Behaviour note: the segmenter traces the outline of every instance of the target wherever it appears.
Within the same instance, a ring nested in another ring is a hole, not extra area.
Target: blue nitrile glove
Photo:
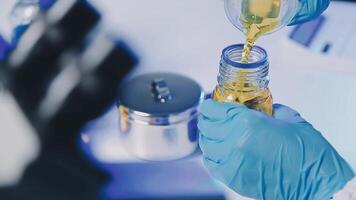
[[[345,161],[323,137],[320,133],[316,130],[295,111],[287,107],[280,105],[274,105],[274,118],[263,113],[249,109],[242,105],[218,103],[212,100],[206,100],[200,107],[202,114],[199,119],[198,127],[201,133],[199,142],[204,158],[205,165],[213,176],[240,194],[251,198],[267,200],[327,200],[336,192],[344,187],[346,183],[354,177],[353,171]]]
[[[330,4],[330,0],[299,0],[299,4],[297,13],[295,17],[294,17],[289,25],[293,25],[302,23],[316,18],[322,14]]]

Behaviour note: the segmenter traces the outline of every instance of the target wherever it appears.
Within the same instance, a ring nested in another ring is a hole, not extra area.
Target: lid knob
[[[154,97],[156,101],[163,103],[165,103],[171,100],[172,100],[172,96],[170,92],[169,88],[166,82],[163,78],[157,78],[159,79],[154,79],[151,84],[152,86],[152,92]]]

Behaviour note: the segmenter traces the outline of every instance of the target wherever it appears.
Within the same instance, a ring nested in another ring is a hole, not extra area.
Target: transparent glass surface
[[[243,104],[252,109],[263,112],[271,116],[273,111],[272,107],[273,101],[272,96],[268,87],[269,79],[268,75],[269,69],[269,65],[266,52],[261,47],[253,47],[250,56],[250,63],[245,63],[241,62],[243,50],[243,44],[229,46],[223,51],[223,55],[220,63],[218,79],[218,84],[215,89],[213,95],[213,99],[219,102],[228,103],[236,103]]]
[[[296,14],[298,4],[298,0],[225,0],[225,11],[228,18],[233,25],[247,35],[248,33],[248,29],[258,28],[259,33],[256,37],[262,35],[271,33],[289,24],[289,23]],[[255,25],[255,27],[250,27],[251,25]]]

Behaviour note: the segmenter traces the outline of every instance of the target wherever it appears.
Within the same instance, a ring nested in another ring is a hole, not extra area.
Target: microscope
[[[34,199],[38,200],[47,199],[55,200],[72,199],[103,199],[100,195],[100,189],[109,177],[102,171],[93,166],[82,154],[77,144],[78,134],[84,124],[100,115],[115,101],[118,87],[122,81],[132,70],[137,62],[136,57],[124,42],[109,36],[95,28],[100,20],[100,14],[87,2],[83,0],[59,0],[47,11],[39,14],[23,34],[17,44],[4,61],[0,63],[0,81],[12,95],[27,118],[38,134],[41,142],[41,150],[38,159],[27,168],[20,182],[16,186],[5,188],[0,188],[0,198],[5,199]]]

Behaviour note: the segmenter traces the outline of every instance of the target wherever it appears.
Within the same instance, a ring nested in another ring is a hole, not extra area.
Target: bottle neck
[[[243,49],[243,44],[239,44],[230,46],[224,49],[221,58],[219,71],[218,80],[219,85],[228,89],[231,89],[239,91],[252,91],[264,89],[268,88],[269,79],[268,75],[269,71],[269,65],[266,52],[263,48],[256,46],[253,47],[251,51],[248,64],[241,62],[242,55]]]

